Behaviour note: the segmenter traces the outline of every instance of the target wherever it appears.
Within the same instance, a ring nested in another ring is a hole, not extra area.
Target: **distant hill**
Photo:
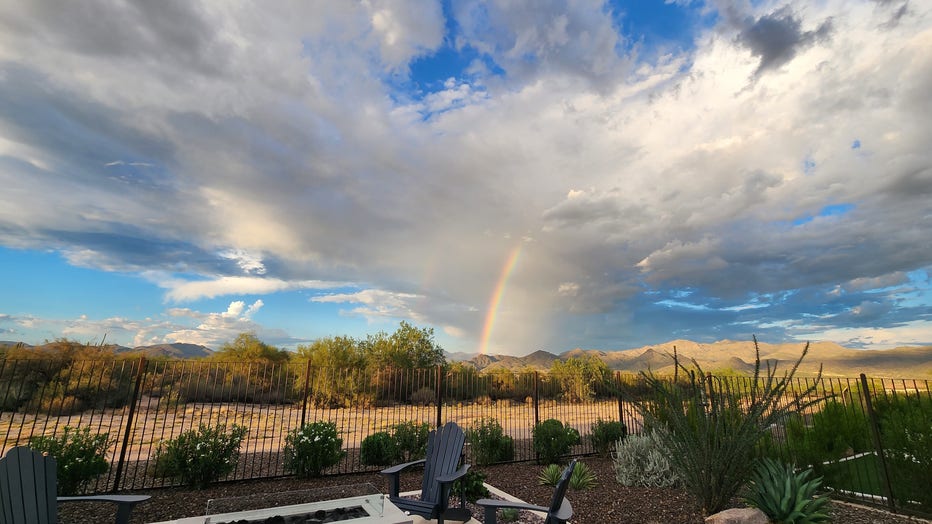
[[[539,350],[523,357],[518,357],[506,355],[487,355],[481,354],[473,356],[471,359],[464,361],[465,364],[470,365],[479,370],[483,370],[490,371],[496,369],[503,369],[516,371],[529,368],[542,370],[549,369],[554,361],[560,359],[560,356],[541,350]]]
[[[450,353],[445,351],[444,355],[448,362],[460,362],[467,361],[473,358],[478,355],[476,353],[454,352]]]
[[[111,344],[104,345],[98,347],[120,354],[135,353],[151,357],[164,357],[182,359],[202,358],[214,354],[211,349],[202,345],[183,343],[170,343],[133,347]],[[35,346],[27,344],[21,344],[22,348],[39,354],[56,351],[55,347],[60,343],[54,342]],[[19,346],[20,342],[0,341],[0,348]]]
[[[616,351],[575,349],[556,355],[543,351],[536,351],[524,357],[492,355],[478,355],[465,362],[481,370],[504,368],[514,370],[529,368],[548,371],[554,360],[593,356],[605,362],[610,369],[627,372],[639,372],[649,370],[659,373],[672,373],[674,346],[681,362],[689,365],[694,358],[705,371],[747,374],[753,373],[755,356],[753,343],[727,340],[706,344],[685,340],[674,340],[666,343]],[[929,378],[932,374],[932,346],[898,348],[886,350],[862,350],[850,349],[831,342],[817,342],[810,344],[809,352],[798,372],[800,376],[813,376],[822,364],[825,377],[856,377],[861,373],[878,378]],[[779,370],[788,370],[801,353],[805,344],[797,343],[774,344],[759,343],[762,367],[776,364]]]
[[[135,353],[141,353],[148,357],[164,357],[182,359],[202,358],[212,355],[213,351],[209,348],[202,345],[183,343],[171,343],[169,344],[160,344],[136,347],[128,350]]]

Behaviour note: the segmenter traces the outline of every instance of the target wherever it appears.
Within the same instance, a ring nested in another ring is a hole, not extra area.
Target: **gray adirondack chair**
[[[117,505],[116,524],[128,524],[132,508],[137,504],[150,498],[146,495],[107,495],[56,497],[57,482],[56,463],[55,458],[45,456],[25,446],[11,448],[0,461],[0,524],[57,524],[57,502],[82,501],[93,501],[113,503]]]
[[[438,524],[443,524],[445,518],[453,520],[466,521],[471,517],[462,496],[460,508],[450,508],[448,503],[452,485],[458,479],[466,475],[469,468],[469,464],[459,465],[465,442],[465,435],[462,429],[452,421],[440,428],[430,431],[425,459],[410,462],[394,466],[380,472],[389,479],[389,498],[392,503],[403,510],[427,519],[437,519]],[[424,465],[421,494],[418,500],[399,498],[400,472],[417,465]]]
[[[565,496],[569,481],[577,462],[574,458],[569,464],[562,474],[555,488],[549,508],[530,504],[492,499],[480,499],[476,503],[484,508],[484,524],[497,524],[497,510],[507,508],[544,512],[546,515],[545,524],[565,524],[573,515],[572,506]]]

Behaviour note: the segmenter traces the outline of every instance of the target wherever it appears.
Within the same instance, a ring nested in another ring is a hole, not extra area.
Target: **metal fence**
[[[571,453],[578,455],[592,454],[591,425],[598,420],[623,421],[631,434],[643,431],[634,403],[650,396],[643,380],[637,375],[616,373],[603,380],[586,380],[583,376],[498,370],[481,374],[465,367],[452,372],[444,368],[366,371],[358,369],[315,369],[308,363],[112,360],[67,361],[61,360],[0,360],[0,441],[3,452],[38,435],[59,435],[65,426],[90,428],[94,434],[108,434],[110,469],[87,488],[92,493],[170,486],[176,480],[153,476],[153,457],[161,443],[202,424],[236,424],[248,427],[236,468],[226,481],[285,476],[283,449],[287,434],[307,422],[326,421],[336,424],[348,455],[327,474],[340,474],[377,470],[360,462],[359,449],[364,438],[405,421],[439,426],[451,420],[468,429],[485,419],[495,419],[515,442],[514,461],[533,460],[532,433],[536,423],[552,418],[576,429],[582,437]],[[925,490],[911,488],[917,482],[932,482],[932,403],[928,381],[869,379],[862,375],[859,379],[797,379],[789,396],[817,385],[814,395],[826,398],[771,430],[770,438],[762,446],[765,452],[812,466],[836,495],[893,508],[932,512]],[[720,377],[734,391],[747,391],[750,378]]]

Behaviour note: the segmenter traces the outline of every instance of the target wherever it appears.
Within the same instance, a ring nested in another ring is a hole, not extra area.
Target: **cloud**
[[[773,338],[797,337],[812,314],[825,319],[822,329],[854,329],[857,322],[891,328],[928,314],[928,305],[907,306],[905,276],[932,269],[932,249],[924,234],[932,224],[932,131],[925,116],[932,112],[929,8],[912,3],[875,2],[763,4],[723,1],[708,4],[717,25],[701,28],[686,52],[638,53],[610,5],[560,1],[455,3],[445,12],[438,3],[410,5],[391,2],[237,5],[187,2],[147,5],[93,1],[79,8],[30,1],[11,5],[0,14],[0,184],[0,244],[63,253],[74,266],[142,275],[165,290],[165,299],[194,307],[200,298],[251,296],[307,289],[342,291],[315,297],[368,319],[407,318],[438,326],[475,346],[502,269],[518,238],[530,237],[502,295],[491,346],[507,352],[595,344],[618,346],[669,333],[740,338],[762,324]],[[223,315],[180,308],[160,319],[176,327],[137,328],[145,341],[173,334],[220,340],[181,321]],[[416,66],[451,55],[464,59],[434,90],[420,91]],[[262,329],[244,301],[228,325]],[[846,204],[853,207],[841,216],[820,216],[821,209]]]
[[[444,24],[442,8],[439,2],[415,0],[411,1],[398,1],[374,0],[364,3],[370,9],[372,30],[378,35],[382,60],[388,69],[397,69],[408,64],[414,57],[428,53],[436,48],[442,43],[444,35]]]
[[[289,281],[273,278],[234,276],[216,278],[212,280],[190,281],[169,278],[157,274],[151,276],[160,286],[169,290],[165,295],[168,300],[179,302],[190,301],[206,298],[213,298],[218,296],[247,294],[252,295],[265,294],[298,289],[327,289],[342,286],[338,283],[308,280],[300,281]]]
[[[252,273],[262,275],[266,273],[266,269],[262,261],[262,256],[251,254],[245,250],[239,249],[231,249],[220,252],[219,256],[227,259],[234,260],[241,269],[247,274]]]
[[[826,329],[820,326],[810,333],[801,333],[799,338],[804,339],[808,336],[835,341],[847,347],[867,349],[889,349],[896,346],[917,345],[929,345],[930,341],[927,324],[923,321],[912,321],[901,325],[886,327],[850,327]]]
[[[603,221],[609,223],[615,223],[624,219],[627,213],[620,206],[623,200],[617,191],[602,192],[595,190],[591,191],[572,189],[567,194],[566,199],[544,212],[543,218],[548,221],[553,222],[560,227],[571,227]]]
[[[61,337],[88,343],[99,343],[103,342],[128,344],[132,347],[164,343],[181,342],[200,344],[214,348],[234,339],[240,333],[253,332],[271,344],[285,344],[292,345],[305,340],[296,339],[277,329],[268,328],[254,321],[253,317],[263,308],[264,302],[260,298],[251,304],[238,300],[230,302],[226,310],[219,312],[203,312],[187,308],[170,308],[157,317],[136,319],[123,317],[93,318],[83,314],[75,318],[57,319],[0,314],[0,324],[11,323],[11,327],[4,330],[19,337],[31,338],[34,332],[54,334],[43,339],[50,340]]]
[[[348,313],[365,317],[371,320],[386,318],[393,318],[423,320],[413,307],[415,303],[424,298],[415,294],[405,293],[396,293],[382,290],[369,289],[358,292],[322,295],[310,298],[312,302],[325,303],[338,303],[360,304],[363,306],[352,309]]]
[[[214,348],[234,339],[240,333],[251,332],[273,344],[280,342],[282,334],[275,330],[268,330],[250,318],[263,307],[263,300],[257,300],[247,307],[245,301],[232,301],[226,311],[202,313],[198,311],[185,308],[172,308],[167,313],[173,320],[173,326],[163,326],[157,337],[166,342],[183,342],[199,344]],[[151,328],[143,335],[152,339]],[[197,324],[190,326],[191,320]]]
[[[806,31],[801,30],[801,20],[794,15],[787,5],[775,12],[762,16],[739,33],[737,41],[746,47],[756,56],[760,58],[760,63],[754,75],[759,75],[764,71],[770,69],[776,69],[792,60],[800,49],[817,42],[828,39],[832,31],[832,23],[831,19],[823,21],[814,30]]]
[[[623,39],[616,30],[610,7],[595,8],[590,4],[555,0],[544,2],[504,2],[458,3],[453,6],[455,16],[462,29],[457,45],[461,47],[469,46],[490,57],[494,63],[506,71],[509,78],[520,84],[532,83],[544,77],[555,76],[570,82],[581,81],[598,89],[607,88],[624,77],[632,62],[618,51]]]

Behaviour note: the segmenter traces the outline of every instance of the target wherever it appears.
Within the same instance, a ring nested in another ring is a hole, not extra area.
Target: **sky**
[[[624,349],[676,340],[834,341],[852,348],[877,349],[932,342],[932,3],[913,0],[685,0],[241,1],[0,0],[0,339],[36,343],[60,338],[131,346],[183,341],[218,348],[244,331],[287,349],[322,337],[393,332],[402,320],[429,329],[446,351],[523,355],[537,350]]]

